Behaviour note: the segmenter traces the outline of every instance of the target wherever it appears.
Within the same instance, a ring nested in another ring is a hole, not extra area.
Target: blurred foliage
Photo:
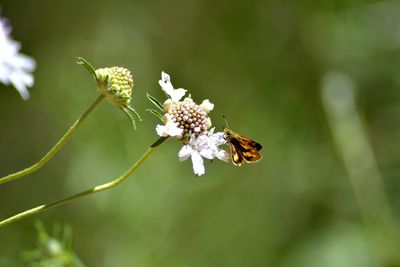
[[[133,105],[145,117],[135,132],[120,110],[105,102],[92,114],[68,144],[40,171],[17,181],[0,187],[0,217],[4,218],[31,207],[69,195],[110,180],[125,171],[156,138],[155,129],[157,119],[143,110],[152,107],[146,98],[146,91],[158,99],[164,99],[157,82],[162,70],[170,73],[174,86],[188,89],[195,100],[209,99],[216,105],[211,117],[217,129],[223,126],[222,114],[226,115],[232,129],[263,144],[264,159],[259,163],[238,168],[222,162],[207,163],[205,176],[197,178],[193,175],[190,162],[178,162],[177,155],[180,145],[176,142],[168,142],[133,176],[116,188],[49,211],[38,216],[47,225],[60,221],[69,223],[74,231],[75,251],[87,266],[216,266],[351,267],[400,266],[397,260],[388,261],[375,247],[393,242],[383,238],[377,245],[363,216],[365,210],[378,208],[361,206],[341,148],[332,134],[332,124],[324,109],[321,92],[326,75],[333,72],[344,73],[354,86],[355,108],[362,124],[363,137],[369,142],[381,181],[396,227],[400,211],[400,149],[398,142],[400,134],[400,1],[339,0],[309,1],[252,0],[244,2],[196,0],[146,1],[62,1],[6,0],[1,3],[2,13],[12,24],[14,38],[22,42],[22,52],[34,57],[38,63],[30,100],[24,103],[14,89],[0,85],[0,176],[29,166],[45,153],[97,96],[91,77],[74,62],[76,56],[85,57],[97,67],[118,65],[132,69],[135,81]],[[0,229],[0,266],[15,267],[27,265],[18,257],[36,238],[32,217]],[[376,229],[386,232],[385,225],[377,225]]]
[[[70,227],[65,225],[61,227],[58,223],[54,225],[53,236],[49,236],[43,224],[39,220],[35,224],[38,232],[37,249],[22,252],[22,258],[32,267],[84,267],[83,263],[78,258],[73,251],[72,244],[72,232]]]

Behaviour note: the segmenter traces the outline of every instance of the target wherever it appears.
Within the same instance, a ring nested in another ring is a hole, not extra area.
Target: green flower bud
[[[131,96],[133,87],[133,79],[131,74],[129,70],[125,68],[119,67],[112,67],[110,68],[105,68],[97,69],[95,72],[97,79],[97,88],[106,98],[110,102],[120,106],[127,106],[130,102],[132,98]]]

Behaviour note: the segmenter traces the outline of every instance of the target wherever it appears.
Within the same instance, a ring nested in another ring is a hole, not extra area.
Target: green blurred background
[[[400,242],[398,237],[400,152],[400,1],[364,1],[360,0],[290,1],[273,0],[227,1],[178,0],[164,1],[34,1],[7,0],[1,2],[2,14],[13,26],[12,36],[22,43],[22,52],[35,58],[38,64],[30,100],[25,103],[13,88],[0,84],[0,177],[37,162],[98,95],[90,75],[73,61],[76,56],[84,57],[97,67],[124,66],[132,70],[135,77],[133,105],[145,118],[135,132],[121,110],[105,102],[90,116],[67,145],[38,172],[0,187],[0,219],[4,219],[20,211],[76,193],[119,176],[136,160],[157,137],[154,130],[157,120],[143,110],[152,106],[145,97],[147,91],[160,99],[164,97],[157,83],[163,70],[170,74],[174,85],[188,89],[197,103],[208,97],[216,106],[211,116],[218,130],[224,126],[221,114],[226,114],[231,128],[263,144],[263,161],[238,168],[223,162],[206,163],[206,174],[198,179],[193,175],[190,161],[178,162],[177,153],[181,146],[178,142],[168,142],[131,177],[118,187],[32,217],[0,229],[0,267],[28,266],[21,258],[21,252],[35,248],[37,233],[33,222],[38,218],[50,229],[55,222],[70,224],[74,237],[74,251],[87,266],[226,266],[232,267],[255,266],[309,267],[400,266],[396,253]]]

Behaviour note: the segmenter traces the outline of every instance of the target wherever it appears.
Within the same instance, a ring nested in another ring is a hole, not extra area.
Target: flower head
[[[167,73],[162,72],[162,78],[159,82],[162,89],[169,97],[163,104],[163,117],[164,125],[157,125],[156,130],[158,135],[164,137],[171,136],[181,141],[184,145],[178,154],[179,160],[185,160],[190,157],[192,160],[194,173],[199,176],[205,173],[203,157],[210,160],[216,158],[226,160],[228,155],[226,151],[219,147],[227,142],[226,141],[223,133],[214,133],[214,129],[209,130],[212,125],[211,120],[207,114],[215,107],[208,99],[204,100],[200,105],[196,103],[189,97],[182,99],[186,92],[186,89],[174,89],[170,81],[170,77]]]
[[[186,143],[193,133],[198,136],[202,133],[207,133],[207,130],[212,126],[208,113],[212,110],[214,106],[208,99],[203,101],[201,105],[196,104],[191,98],[187,97],[181,100],[187,90],[181,88],[177,89],[174,89],[170,81],[170,77],[167,73],[163,72],[161,73],[162,78],[159,83],[163,91],[170,97],[163,104],[163,108],[164,114],[163,119],[165,124],[157,126],[157,134],[164,137],[169,136],[176,137]]]
[[[0,82],[6,85],[12,84],[17,90],[20,94],[23,99],[26,100],[29,98],[29,92],[26,87],[32,87],[34,82],[34,78],[31,72],[36,68],[36,63],[34,59],[30,57],[23,54],[19,53],[21,47],[20,43],[12,39],[10,35],[11,33],[11,28],[5,19],[0,17]]]
[[[175,125],[175,128],[179,128],[182,131],[181,135],[174,135],[185,142],[193,133],[197,136],[202,133],[206,133],[211,126],[211,121],[206,111],[202,107],[198,105],[190,98],[186,98],[182,101],[173,101],[170,99],[164,102],[164,120],[166,124]]]
[[[117,105],[127,106],[130,102],[132,98],[131,97],[133,86],[133,78],[130,71],[128,69],[120,67],[111,67],[109,68],[102,68],[96,70],[96,74],[98,82],[97,87],[100,92],[105,95],[107,100]]]

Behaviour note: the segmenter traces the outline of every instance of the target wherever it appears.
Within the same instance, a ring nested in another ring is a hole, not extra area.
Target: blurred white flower
[[[12,39],[10,35],[11,33],[11,28],[8,24],[7,20],[0,17],[0,82],[6,85],[12,84],[18,91],[23,99],[26,100],[29,98],[29,92],[26,87],[32,87],[34,82],[34,78],[31,72],[36,68],[36,63],[34,59],[19,52],[21,45],[20,43]]]
[[[205,171],[203,157],[211,160],[216,157],[221,160],[228,161],[230,155],[223,149],[219,147],[227,142],[224,137],[224,133],[213,133],[214,127],[206,134],[202,134],[197,137],[193,134],[190,138],[188,143],[182,147],[178,154],[179,159],[182,161],[187,159],[191,157],[193,169],[194,173],[198,176],[204,175]]]
[[[169,95],[173,102],[174,101],[179,101],[185,94],[187,90],[186,90],[182,88],[174,89],[174,88],[170,80],[170,76],[166,73],[162,71],[161,78],[161,80],[159,80],[159,83],[164,92],[168,95]]]

